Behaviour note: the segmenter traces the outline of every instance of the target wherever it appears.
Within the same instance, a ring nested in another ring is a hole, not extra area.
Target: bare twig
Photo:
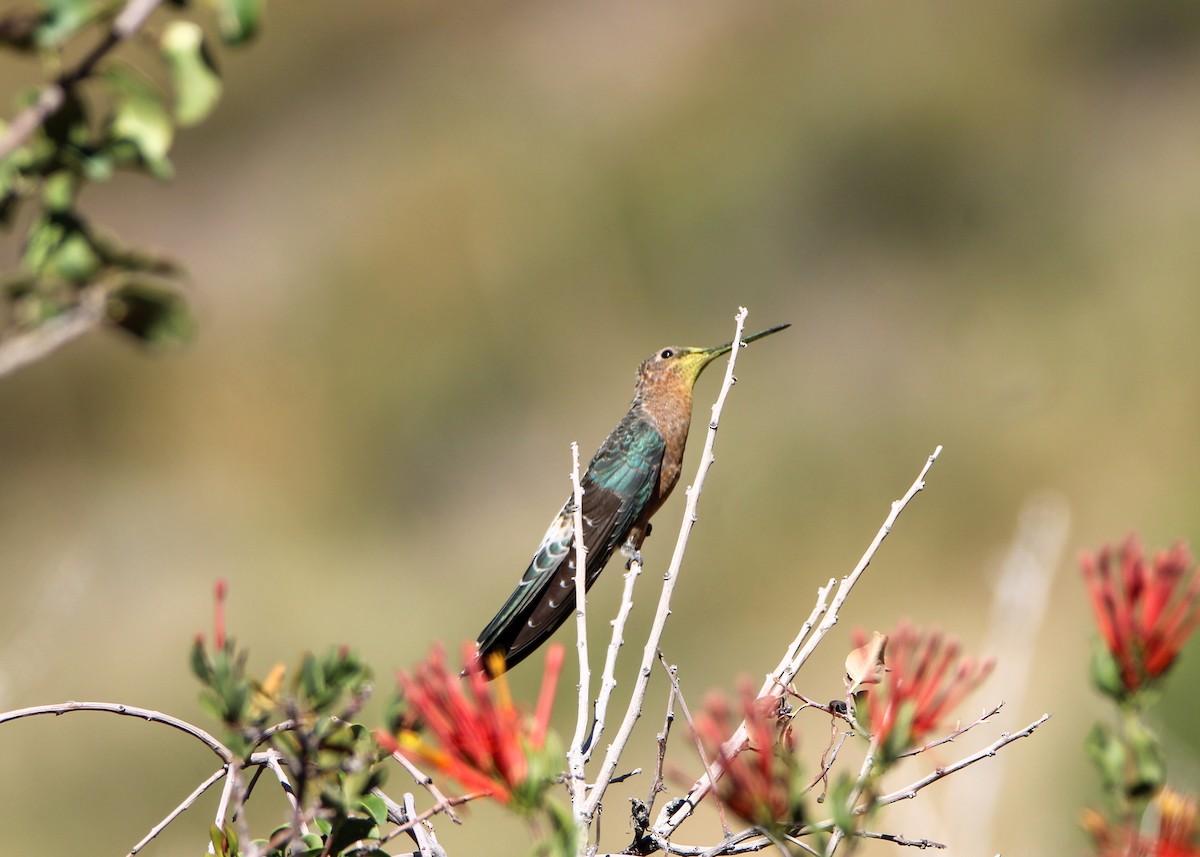
[[[239,761],[233,760],[227,766],[227,776],[214,818],[213,826],[219,831],[224,830],[227,817],[236,802],[236,793],[240,780],[240,773],[241,767]],[[215,854],[215,847],[211,841],[207,850],[207,854]]]
[[[846,801],[846,806],[852,806],[858,799],[862,793],[874,767],[878,747],[876,741],[872,740],[869,746],[863,761],[857,778]],[[834,828],[824,852],[825,857],[832,857],[845,835],[844,829],[840,826]]]
[[[293,786],[279,762],[279,753],[272,751],[268,753],[267,766],[276,777],[291,807],[293,815],[293,823],[292,827],[295,834],[300,836],[308,834],[308,828]]]
[[[759,696],[780,695],[821,641],[838,620],[838,611],[865,570],[902,511],[916,494],[924,488],[924,478],[942,451],[942,446],[938,445],[926,461],[917,478],[903,497],[892,504],[889,514],[854,570],[841,580],[831,602],[825,605],[832,582],[819,589],[817,605],[777,667],[767,678],[759,692]],[[656,825],[654,832],[665,839],[669,837],[712,789],[713,780],[706,774],[696,782],[674,812],[660,824]],[[746,733],[744,722],[726,744],[731,748],[739,748],[745,743]],[[810,635],[811,623],[823,613],[824,617]]]
[[[463,805],[473,800],[488,796],[490,792],[475,792],[464,795],[446,799],[435,804],[419,814],[410,817],[406,822],[390,832],[380,840],[381,844],[409,831],[415,826],[440,813],[446,812],[450,807]]]
[[[901,789],[876,798],[871,802],[871,806],[883,806],[902,800],[914,798],[921,789],[941,779],[983,759],[993,756],[1003,747],[1021,738],[1027,737],[1050,718],[1051,714],[1047,713],[1015,733],[1003,733],[999,739],[981,750],[945,767],[940,767],[926,776]],[[855,813],[863,813],[872,807],[865,805],[854,808]]]
[[[574,735],[567,753],[568,781],[572,804],[577,820],[581,817],[581,813],[586,793],[585,754],[583,747],[586,733],[590,704],[590,669],[587,646],[586,597],[586,558],[587,548],[585,544],[582,509],[583,491],[580,480],[578,443],[571,442],[572,470],[575,564],[575,585],[577,640],[579,672],[577,715]]]
[[[423,821],[412,826],[412,833],[417,844],[419,857],[446,857],[446,853],[437,840],[431,826]],[[405,793],[403,797],[405,814],[410,818],[416,817],[415,803],[412,793]]]
[[[411,761],[401,754],[397,752],[392,754],[392,758],[400,763],[412,777],[417,784],[425,788],[435,800],[436,804],[444,807],[444,813],[456,824],[462,824],[460,817],[453,811],[451,803],[444,793],[439,789],[432,777],[417,768]]]
[[[616,617],[612,622],[612,635],[606,656],[599,694],[595,704],[595,713],[591,739],[585,754],[585,761],[590,760],[593,750],[599,743],[604,731],[607,715],[607,710],[612,692],[616,687],[615,668],[619,650],[624,644],[623,634],[625,625],[633,606],[633,593],[636,582],[642,571],[641,563],[636,556],[631,561],[624,577],[624,586],[619,609]]]
[[[125,857],[133,857],[158,835],[181,814],[186,810],[213,785],[226,774],[226,768],[222,766],[206,779],[186,798],[174,809],[150,830],[146,836],[130,849]]]
[[[640,716],[655,658],[670,609],[671,598],[682,564],[691,530],[697,518],[698,501],[708,471],[713,461],[713,450],[721,412],[734,380],[734,369],[741,342],[743,327],[748,311],[743,307],[737,312],[735,332],[724,381],[714,405],[704,448],[693,485],[686,490],[687,503],[671,562],[665,574],[657,609],[644,649],[640,668],[624,718],[605,756],[595,783],[577,816],[585,827],[589,825],[598,810],[608,784]]]
[[[970,723],[957,729],[944,737],[930,742],[920,747],[896,755],[897,759],[918,755],[936,747],[952,742],[965,733],[993,717],[1004,707],[1005,703],[1001,702]]]
[[[43,358],[50,353],[99,325],[104,320],[107,297],[107,291],[104,287],[96,285],[84,289],[75,305],[62,313],[30,330],[0,340],[0,377],[10,374],[27,365]]]
[[[169,726],[192,736],[207,746],[226,764],[234,760],[234,755],[226,746],[206,731],[186,721],[155,711],[117,703],[68,701],[64,703],[37,706],[0,713],[0,724],[31,716],[51,714],[58,715],[81,711],[96,711],[132,717]]]
[[[915,847],[921,849],[933,848],[938,849],[946,849],[945,844],[927,839],[913,840],[897,834],[866,831],[857,831],[856,835],[863,838],[877,839],[886,841],[903,846]]]
[[[666,789],[664,782],[664,771],[666,751],[671,729],[675,717],[674,710],[675,694],[672,690],[667,696],[667,704],[663,727],[657,736],[658,751],[654,778],[649,791],[646,802],[647,813],[652,811],[657,795]],[[668,675],[672,680],[672,684],[674,688],[677,666],[667,666]]]

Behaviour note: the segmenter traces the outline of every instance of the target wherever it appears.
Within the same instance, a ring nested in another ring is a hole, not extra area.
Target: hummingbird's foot
[[[627,558],[626,567],[628,571],[635,561],[640,565],[644,564],[639,549],[635,547],[635,543],[631,540],[627,540],[621,548],[621,554]]]
[[[647,522],[645,532],[645,537],[647,538],[651,535],[653,527],[651,522]]]

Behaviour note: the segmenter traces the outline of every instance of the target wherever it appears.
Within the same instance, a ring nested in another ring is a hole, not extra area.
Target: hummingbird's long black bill
[[[785,323],[767,329],[742,338],[741,343],[746,344],[757,340],[790,327],[790,323]],[[719,346],[707,350],[714,358],[731,350],[733,346],[733,342],[731,341]]]

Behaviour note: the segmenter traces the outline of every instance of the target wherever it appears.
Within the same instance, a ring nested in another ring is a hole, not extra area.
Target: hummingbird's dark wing
[[[587,547],[585,586],[591,587],[616,549],[626,541],[634,524],[652,498],[657,485],[665,446],[663,438],[654,425],[640,415],[631,413],[620,423],[598,451],[581,480],[584,543]],[[514,593],[479,636],[478,647],[482,657],[496,651],[504,655],[508,668],[518,663],[545,641],[575,609],[575,532],[572,502],[570,498],[551,524]]]

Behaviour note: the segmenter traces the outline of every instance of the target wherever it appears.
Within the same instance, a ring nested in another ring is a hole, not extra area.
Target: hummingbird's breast
[[[657,489],[644,518],[649,518],[666,500],[677,483],[679,478],[691,420],[692,396],[690,385],[679,383],[674,377],[657,378],[642,390],[642,409],[655,425],[663,439],[665,446]]]

